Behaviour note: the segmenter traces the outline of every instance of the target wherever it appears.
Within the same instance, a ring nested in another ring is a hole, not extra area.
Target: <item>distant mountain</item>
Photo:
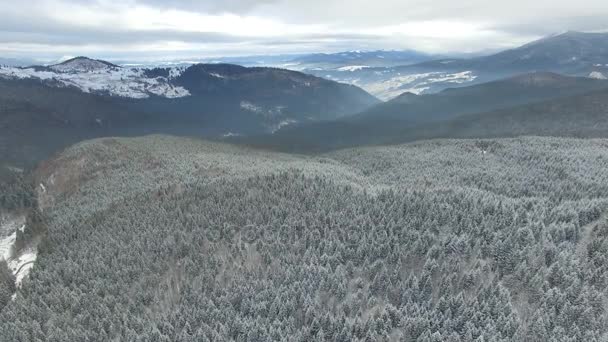
[[[199,122],[203,113],[206,127],[211,125],[216,133],[234,135],[253,134],[261,132],[271,132],[290,124],[338,118],[356,113],[378,103],[377,99],[355,86],[338,83],[298,72],[273,68],[250,68],[227,64],[199,64],[183,69],[160,68],[145,71],[149,77],[167,78],[173,86],[187,90],[190,95],[169,100],[161,97],[152,97],[144,101],[124,101],[138,111],[152,112],[157,114],[168,113]]]
[[[478,57],[469,59],[447,59],[424,62],[416,66],[420,68],[443,69],[472,69],[480,71],[522,72],[541,71],[549,71],[587,76],[590,70],[595,68],[604,69],[608,67],[608,33],[588,33],[571,31],[562,34],[546,37],[529,43],[517,48],[511,49],[487,56]]]
[[[530,104],[506,109],[460,116],[450,120],[407,128],[395,134],[392,139],[388,139],[384,143],[394,143],[424,139],[447,138],[464,138],[511,137],[527,135],[576,137],[589,138],[608,137],[608,90],[606,89],[585,94],[550,100],[540,103]]]
[[[445,69],[423,69],[412,66],[399,66],[401,67],[371,68],[349,67],[327,70],[306,69],[304,72],[335,81],[359,86],[380,99],[387,101],[405,92],[410,92],[416,94],[425,94],[434,93],[447,88],[482,83],[485,79],[471,70],[455,71]],[[494,77],[487,80],[494,80]]]
[[[418,63],[432,59],[431,55],[416,51],[410,50],[399,51],[397,50],[390,51],[382,50],[374,51],[349,51],[329,54],[323,53],[306,55],[292,59],[288,62],[294,67],[318,68],[326,69],[331,67],[338,69],[352,67],[359,67],[363,68],[372,67],[387,66],[406,65]]]
[[[319,122],[287,128],[272,135],[261,136],[244,140],[262,147],[275,148],[287,151],[312,152],[359,145],[392,143],[434,138],[510,136],[520,134],[556,134],[573,135],[578,125],[577,116],[582,117],[579,132],[583,137],[585,132],[594,135],[598,134],[593,127],[602,116],[608,119],[608,82],[594,79],[563,76],[551,73],[533,73],[473,86],[446,90],[437,94],[417,95],[406,93],[386,103],[380,104],[358,115],[327,122]],[[508,124],[502,125],[503,116],[510,119]]]
[[[147,74],[146,69],[125,68],[103,61],[90,59],[85,57],[78,57],[59,64],[48,66],[14,67],[0,67],[0,76],[9,79],[38,79],[53,87],[75,87],[86,93],[91,93],[116,97],[143,99],[153,97],[176,98],[190,95],[186,89],[173,85],[170,79],[165,77],[151,77]]]
[[[417,123],[449,118],[458,115],[492,110],[576,94],[581,94],[595,90],[608,88],[608,82],[596,79],[563,76],[558,74],[546,72],[519,75],[505,79],[467,87],[447,89],[435,94],[417,95],[408,92],[390,101],[378,105],[359,115],[354,116],[348,119],[353,121],[368,122],[383,120],[398,120],[406,122]]]
[[[355,86],[342,84],[293,71],[270,68],[249,68],[226,64],[201,64],[188,67],[148,69],[126,68],[102,61],[79,57],[56,65],[21,68],[17,67],[0,67],[0,86],[3,90],[0,96],[0,159],[27,163],[38,160],[56,149],[86,138],[111,135],[130,135],[156,133],[214,136],[270,133],[289,124],[338,118],[361,111],[380,101]]]
[[[168,61],[164,60],[146,62],[130,60],[122,60],[115,63],[124,66],[133,65],[155,67],[178,66],[189,66],[195,64],[234,64],[249,67],[276,67],[299,71],[306,69],[333,69],[351,66],[373,67],[407,65],[431,60],[439,57],[412,50],[375,50],[373,51],[345,51],[333,53],[303,53],[293,54],[234,56],[184,59]]]
[[[409,65],[367,68],[305,70],[306,72],[340,82],[354,84],[361,87],[372,94],[384,100],[389,100],[404,92],[423,94],[435,93],[447,88],[467,86],[509,77],[517,74],[543,71],[561,73],[566,75],[599,78],[608,78],[608,33],[594,33],[568,32],[538,40],[517,48],[508,50],[487,56],[466,59],[460,58],[437,59]]]
[[[35,62],[34,61],[30,59],[24,58],[4,58],[0,57],[0,66],[22,66],[20,67],[31,65]]]
[[[59,64],[48,66],[35,66],[26,68],[10,67],[0,68],[0,76],[9,79],[38,79],[53,87],[75,87],[86,93],[90,93],[117,98],[134,106],[149,108],[148,103],[154,103],[152,109],[156,111],[170,105],[172,113],[182,110],[192,115],[207,111],[228,115],[239,113],[255,114],[266,119],[266,124],[271,126],[285,120],[327,119],[347,115],[377,103],[376,99],[354,86],[341,84],[293,71],[271,68],[248,68],[227,64],[198,64],[187,67],[161,68],[148,69],[144,68],[125,68],[104,61],[91,59],[84,57],[78,57]],[[149,101],[132,101],[132,99]]]
[[[521,71],[539,70],[561,72],[572,74],[588,74],[588,70],[597,67],[602,69],[608,66],[608,33],[597,33],[567,32],[562,34],[541,39],[518,48],[505,51],[489,56],[470,60],[468,64],[480,69],[503,69]]]
[[[65,61],[61,63],[50,66],[49,68],[54,71],[61,72],[77,73],[86,72],[90,72],[102,70],[108,70],[119,69],[120,67],[111,63],[102,60],[98,60],[92,59],[85,57],[77,57]]]

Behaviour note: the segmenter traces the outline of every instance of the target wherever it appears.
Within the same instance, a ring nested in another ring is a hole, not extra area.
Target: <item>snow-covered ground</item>
[[[15,277],[15,284],[19,287],[24,279],[29,273],[34,265],[37,257],[37,250],[33,248],[21,252],[19,255],[14,258],[9,260],[8,264]]]
[[[264,112],[263,108],[260,107],[248,101],[241,101],[240,103],[240,107],[245,110],[255,113],[260,114]]]
[[[353,65],[331,70],[316,71],[311,69],[306,70],[320,77],[343,83],[352,84],[363,89],[382,100],[389,100],[407,92],[413,93],[418,95],[435,92],[457,85],[470,83],[476,80],[478,76],[472,71],[434,71],[414,73],[401,71],[395,68],[373,68],[362,66]]]
[[[173,67],[169,68],[169,79],[174,79],[182,75],[183,73],[187,68],[186,66],[175,66],[177,67]]]
[[[182,87],[172,85],[166,77],[147,77],[144,69],[113,67],[105,65],[88,66],[79,64],[71,68],[60,65],[50,67],[50,69],[5,67],[0,67],[0,77],[17,78],[21,79],[32,78],[43,80],[52,80],[57,81],[59,85],[76,87],[87,93],[105,93],[115,96],[140,99],[149,97],[153,95],[170,98],[186,97],[190,95],[189,91]],[[179,68],[170,72],[170,78],[174,78],[180,75],[183,69]]]
[[[109,63],[97,60],[86,58],[74,58],[74,59],[49,67],[53,70],[59,72],[87,72],[109,68],[109,67],[114,66]]]
[[[589,78],[600,79],[600,80],[604,80],[608,79],[603,73],[596,71],[594,71],[589,74]]]
[[[284,127],[297,123],[297,120],[288,119],[281,121],[272,127],[271,129],[271,133],[275,133]]]
[[[16,238],[16,233],[14,232],[11,234],[6,236],[2,236],[0,239],[0,256],[3,260],[7,260],[10,258],[12,250],[12,246],[14,245]]]
[[[25,217],[21,215],[17,215],[5,214],[0,217],[0,258],[7,260],[11,257],[11,250],[16,238],[16,231],[19,229],[23,230],[25,226]]]
[[[19,286],[23,280],[29,273],[35,262],[37,255],[37,250],[33,247],[28,248],[13,255],[13,247],[15,243],[17,230],[23,232],[25,228],[26,220],[24,215],[5,215],[0,218],[0,258],[6,260],[10,269],[15,277],[17,286]]]
[[[470,71],[457,72],[459,73],[435,72],[395,76],[381,81],[364,84],[357,84],[367,91],[381,99],[388,100],[407,92],[419,95],[424,93],[431,89],[433,85],[442,84],[462,84],[474,81],[478,77]]]
[[[359,65],[350,65],[352,66],[347,66],[341,67],[336,70],[341,71],[347,71],[352,72],[360,70],[367,68],[369,68],[369,66]]]

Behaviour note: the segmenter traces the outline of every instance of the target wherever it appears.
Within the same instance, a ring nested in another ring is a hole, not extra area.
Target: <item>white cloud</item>
[[[573,30],[606,30],[608,26],[605,22],[608,12],[605,0],[581,0],[577,2],[561,0],[547,1],[513,0],[509,1],[481,0],[456,1],[450,0],[309,0],[236,0],[214,1],[179,0],[172,1],[156,0],[33,0],[0,4],[0,54],[30,54],[37,53],[78,55],[105,51],[114,55],[153,52],[207,54],[324,51],[335,51],[341,49],[408,48],[437,53],[459,51],[468,52],[509,47],[558,31]]]

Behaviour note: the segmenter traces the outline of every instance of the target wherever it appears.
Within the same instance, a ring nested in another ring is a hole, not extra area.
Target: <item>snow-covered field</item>
[[[456,73],[437,72],[421,73],[423,74],[400,75],[386,79],[381,81],[364,84],[356,84],[381,99],[388,100],[398,96],[406,92],[409,92],[417,95],[425,93],[435,85],[440,84],[452,84],[457,85],[472,82],[478,77],[470,71],[465,71]]]
[[[8,264],[15,277],[15,285],[20,286],[23,280],[29,273],[34,265],[37,257],[37,250],[33,248],[21,252],[18,256],[8,261]]]
[[[275,133],[281,129],[290,125],[297,123],[297,120],[287,119],[280,122],[273,127],[271,129],[271,133]]]
[[[608,79],[603,73],[596,71],[594,71],[590,73],[589,76],[591,78],[597,79],[604,80]]]
[[[0,218],[0,258],[7,261],[9,268],[15,277],[17,286],[19,286],[23,280],[29,273],[37,257],[37,250],[33,247],[28,248],[13,255],[13,247],[15,243],[17,230],[23,231],[25,229],[26,219],[24,215],[5,215]]]
[[[0,216],[0,258],[7,260],[11,257],[11,249],[15,241],[16,235],[16,231],[19,229],[23,230],[25,223],[25,217],[21,215],[13,215],[8,214]]]
[[[360,70],[367,68],[369,68],[369,66],[359,65],[354,65],[350,66],[347,66],[341,67],[336,70],[341,71],[347,71],[352,72]]]
[[[147,77],[144,69],[113,67],[97,64],[88,66],[80,63],[70,68],[64,65],[53,66],[48,69],[30,68],[0,67],[0,77],[25,79],[30,78],[56,81],[59,85],[76,87],[87,93],[106,93],[113,96],[141,99],[154,95],[169,98],[176,98],[190,96],[189,91],[183,87],[172,85],[170,79],[179,75],[184,70],[178,69],[171,71],[169,79],[164,77]]]

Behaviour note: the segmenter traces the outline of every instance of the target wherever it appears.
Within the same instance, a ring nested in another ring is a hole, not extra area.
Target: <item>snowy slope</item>
[[[30,78],[56,82],[52,83],[61,86],[73,86],[87,93],[100,93],[120,97],[140,99],[156,96],[174,98],[189,96],[190,92],[185,88],[171,84],[170,78],[162,77],[150,77],[146,75],[145,69],[124,68],[105,62],[83,58],[79,58],[56,65],[51,66],[47,68],[39,67],[20,68],[16,67],[0,67],[0,77],[15,78]],[[180,74],[181,70],[171,71],[172,78]]]
[[[24,231],[26,221],[25,216],[8,216],[0,218],[0,259],[6,260],[10,269],[15,277],[17,286],[19,286],[24,278],[28,275],[35,262],[37,255],[37,251],[35,247],[28,248],[27,250],[21,251],[14,255],[13,247],[15,243],[17,230]]]
[[[55,65],[50,66],[50,69],[57,72],[68,72],[72,73],[85,72],[120,68],[119,66],[104,61],[91,59],[84,57],[77,57]]]

